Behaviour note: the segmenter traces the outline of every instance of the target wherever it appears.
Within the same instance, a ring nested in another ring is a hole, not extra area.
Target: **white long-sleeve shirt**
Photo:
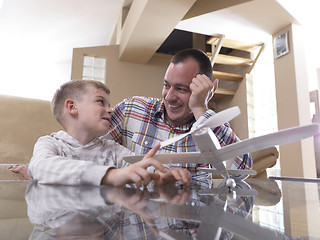
[[[33,155],[29,165],[29,174],[33,180],[37,180],[38,183],[47,184],[83,185],[100,185],[102,178],[110,167],[123,168],[129,164],[123,160],[123,157],[132,153],[126,148],[118,144],[111,140],[103,140],[99,138],[95,138],[91,142],[84,146],[64,131],[59,131],[48,136],[44,136],[39,138],[34,147]]]

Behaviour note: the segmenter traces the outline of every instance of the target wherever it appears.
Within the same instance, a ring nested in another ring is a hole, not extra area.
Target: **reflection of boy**
[[[134,182],[137,186],[146,185],[152,180],[159,180],[160,176],[157,174],[148,172],[147,167],[152,166],[165,173],[168,170],[152,157],[158,149],[159,145],[155,146],[140,162],[130,165],[122,160],[124,156],[130,154],[129,150],[110,140],[103,140],[98,137],[105,135],[109,130],[112,111],[110,107],[109,95],[110,91],[104,84],[96,81],[92,81],[76,80],[65,83],[56,92],[52,102],[52,106],[53,114],[57,121],[64,127],[66,131],[60,131],[49,136],[40,137],[35,145],[33,155],[29,165],[29,173],[31,178],[45,184],[63,184],[74,185],[89,184],[93,185],[108,184],[118,186]],[[181,170],[181,174],[170,179],[179,180],[188,183],[191,177],[185,172]]]
[[[157,225],[149,227],[147,222],[148,218],[152,218],[152,212],[146,211],[146,207],[149,201],[145,197],[168,199],[165,194],[151,191],[152,184],[148,185],[148,189],[131,188],[107,186],[96,187],[88,186],[45,185],[44,185],[31,181],[28,186],[26,193],[26,200],[28,207],[28,216],[31,223],[34,224],[34,230],[29,239],[117,239],[154,239],[157,232]],[[178,191],[174,184],[170,184],[171,187],[175,192],[174,204],[179,204],[184,205],[190,196],[184,192],[188,192],[188,188]],[[175,200],[180,199],[180,204]],[[144,231],[140,231],[143,225]]]

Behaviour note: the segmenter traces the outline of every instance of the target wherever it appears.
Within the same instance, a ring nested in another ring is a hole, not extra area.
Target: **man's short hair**
[[[64,107],[64,104],[67,99],[74,99],[79,101],[82,99],[82,95],[84,95],[88,89],[88,87],[92,87],[96,89],[101,89],[107,93],[108,95],[110,94],[110,90],[109,89],[106,85],[101,82],[93,80],[71,80],[61,85],[59,89],[57,89],[51,102],[51,106],[53,115],[58,122],[62,125],[62,119]]]
[[[182,63],[183,62],[190,58],[192,58],[198,63],[200,70],[199,74],[205,74],[212,82],[213,80],[212,71],[212,67],[211,62],[207,55],[202,51],[198,49],[194,49],[190,48],[191,49],[185,49],[180,51],[173,56],[170,62],[174,64]]]

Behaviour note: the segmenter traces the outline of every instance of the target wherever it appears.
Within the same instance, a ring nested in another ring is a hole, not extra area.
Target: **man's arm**
[[[190,97],[189,103],[189,107],[192,111],[196,120],[199,120],[208,110],[207,104],[212,97],[214,93],[218,86],[218,79],[215,79],[212,83],[207,76],[203,74],[202,75],[198,74],[192,81],[190,85],[190,89],[192,93]],[[240,140],[235,134],[232,130],[229,124],[226,124],[221,126],[214,129],[213,130],[219,141],[221,146],[229,145]],[[252,169],[252,159],[250,154],[244,154],[234,159],[232,166],[232,168],[243,169]],[[212,111],[209,111],[207,115],[214,114]]]
[[[205,74],[199,74],[194,78],[193,78],[192,82],[189,87],[191,91],[191,95],[189,101],[189,107],[193,113],[196,120],[197,120],[207,111],[208,107],[208,103],[213,96],[214,93],[218,86],[218,79],[216,79],[212,82]]]

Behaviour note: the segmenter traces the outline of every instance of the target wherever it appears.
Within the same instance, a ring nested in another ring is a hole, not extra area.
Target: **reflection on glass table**
[[[246,182],[238,182],[236,193],[231,193],[226,189],[223,180],[214,180],[212,188],[208,189],[203,188],[196,184],[186,189],[178,185],[167,185],[162,188],[150,186],[146,189],[102,187],[83,186],[79,187],[65,186],[45,186],[26,181],[0,181],[0,204],[1,208],[0,221],[1,239],[10,240],[39,239],[66,239],[66,235],[74,235],[70,239],[115,239],[119,238],[128,239],[156,239],[231,239],[235,240],[252,239],[302,239],[309,240],[320,239],[319,183],[315,182],[292,181],[265,179],[247,179]]]
[[[236,191],[230,194],[223,181],[214,181],[214,187],[210,189],[202,189],[196,185],[187,188],[177,185],[168,185],[161,187],[150,186],[146,189],[139,189],[127,187],[118,188],[105,186],[100,187],[84,186],[79,187],[71,186],[47,186],[30,183],[27,189],[26,196],[29,219],[34,225],[34,230],[29,239],[299,239],[292,238],[286,233],[261,226],[257,223],[252,222],[250,214],[255,201],[273,204],[277,204],[281,197],[280,189],[275,181],[265,179],[264,182],[251,183],[257,188],[253,190],[249,183],[237,181]],[[271,192],[265,186],[271,186]]]

